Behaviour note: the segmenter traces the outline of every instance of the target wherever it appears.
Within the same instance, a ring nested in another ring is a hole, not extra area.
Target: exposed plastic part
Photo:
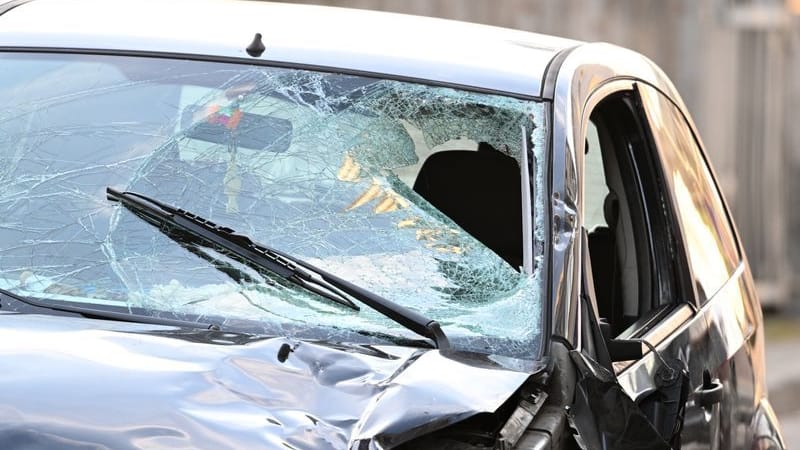
[[[571,426],[576,432],[575,440],[583,450],[596,449],[621,450],[669,450],[670,446],[659,434],[644,414],[617,382],[613,374],[606,369],[577,351],[572,351],[571,355],[580,375],[574,403],[570,408],[568,418]]]

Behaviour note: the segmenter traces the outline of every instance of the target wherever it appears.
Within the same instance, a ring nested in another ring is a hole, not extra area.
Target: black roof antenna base
[[[253,57],[259,57],[262,55],[266,48],[262,40],[262,33],[256,33],[252,41],[246,48],[248,54]]]

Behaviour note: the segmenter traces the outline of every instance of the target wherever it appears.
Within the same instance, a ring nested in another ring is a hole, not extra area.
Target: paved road
[[[800,324],[797,324],[795,334],[777,336],[767,333],[766,360],[768,391],[769,398],[780,420],[786,442],[791,448],[800,448],[800,435]]]

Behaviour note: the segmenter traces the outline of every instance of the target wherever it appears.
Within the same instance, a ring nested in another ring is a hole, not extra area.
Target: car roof
[[[236,0],[179,0],[167,1],[137,0],[12,0],[0,18],[0,49],[59,49],[87,51],[176,54],[193,57],[228,58],[314,68],[335,68],[342,71],[372,74],[389,74],[397,78],[414,79],[534,97],[539,97],[547,66],[558,51],[580,44],[571,40],[514,30],[456,21],[390,13],[319,6]],[[257,32],[262,34],[266,50],[260,57],[250,57],[245,50]]]

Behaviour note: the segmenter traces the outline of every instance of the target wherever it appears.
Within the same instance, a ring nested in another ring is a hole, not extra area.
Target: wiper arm
[[[210,247],[220,249],[255,269],[270,272],[333,301],[358,310],[358,306],[344,296],[343,293],[364,304],[412,331],[433,341],[439,349],[449,348],[449,343],[439,323],[409,309],[306,262],[254,241],[244,235],[237,234],[233,229],[221,226],[196,215],[135,192],[123,192],[107,187],[107,198],[112,201],[116,201],[157,228],[172,239],[178,240],[180,234],[186,234],[196,241]]]
[[[164,234],[179,243],[188,241],[218,248],[258,270],[264,270],[279,276],[292,283],[343,306],[356,310],[361,309],[335,287],[322,280],[316,278],[289,259],[263,246],[255,245],[247,236],[236,234],[234,230],[216,224],[186,211],[134,192],[121,192],[107,187],[107,199],[120,203],[135,214],[158,228]]]
[[[0,297],[4,297],[33,307],[81,315],[88,318],[102,319],[115,321],[173,326],[181,328],[198,328],[218,331],[220,328],[218,324],[213,324],[160,317],[139,314],[98,309],[70,305],[56,304],[29,297],[16,294],[8,290],[0,288]],[[0,302],[0,310],[2,310],[2,302]]]

